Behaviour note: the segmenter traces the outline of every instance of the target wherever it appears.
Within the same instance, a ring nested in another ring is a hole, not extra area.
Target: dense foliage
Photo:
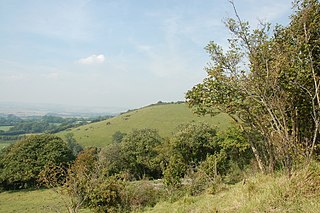
[[[166,185],[174,188],[179,186],[183,178],[190,178],[190,172],[194,174],[205,174],[205,181],[219,177],[223,177],[232,170],[231,164],[236,164],[242,168],[250,162],[251,154],[248,144],[239,132],[233,133],[237,130],[230,130],[229,134],[217,133],[216,129],[204,123],[190,123],[179,127],[170,139],[162,139],[156,130],[150,129],[134,130],[123,137],[121,141],[116,141],[104,149],[88,148],[81,151],[72,165],[66,170],[59,166],[50,164],[43,168],[40,177],[41,184],[54,188],[61,185],[59,192],[69,197],[68,206],[73,212],[77,212],[80,207],[88,207],[98,212],[113,211],[129,211],[140,206],[153,205],[166,191],[157,189],[151,184],[141,184],[142,192],[134,188],[134,181],[142,181],[148,179],[154,179],[164,178]],[[197,187],[194,191],[198,192],[205,189]],[[66,176],[65,182],[60,178]],[[70,141],[73,135],[68,135]],[[161,188],[165,187],[161,183]]]
[[[18,142],[7,147],[0,152],[0,186],[6,189],[12,189],[32,187],[36,185],[39,174],[46,165],[50,163],[55,164],[66,164],[70,162],[74,159],[74,156],[66,144],[61,138],[51,135],[36,135],[34,136],[30,136]]]
[[[11,114],[7,116],[0,116],[0,126],[12,126],[22,121],[22,119],[14,115]]]
[[[160,163],[157,157],[159,153],[157,147],[163,142],[163,138],[161,138],[156,130],[148,129],[143,129],[139,130],[135,130],[131,133],[124,137],[121,143],[122,147],[121,153],[124,159],[123,163],[125,166],[125,170],[131,174],[136,178],[141,179],[144,177],[157,178],[161,178],[161,168],[159,167]]]
[[[239,168],[243,169],[245,165],[248,165],[252,156],[249,145],[243,136],[242,132],[237,129],[230,129],[226,132],[217,134],[217,130],[204,123],[189,123],[191,124],[182,125],[166,145],[167,151],[167,160],[168,164],[165,168],[164,173],[164,177],[166,185],[175,185],[179,184],[182,178],[191,173],[199,172],[200,170],[208,177],[214,179],[218,176],[223,176],[230,172],[231,164],[235,163]]]
[[[234,36],[229,40],[229,50],[225,52],[215,42],[210,42],[206,49],[211,56],[211,62],[207,69],[208,76],[200,83],[187,93],[187,100],[190,106],[194,108],[197,113],[204,114],[211,114],[215,108],[227,113],[240,123],[242,128],[245,132],[257,161],[262,171],[272,171],[276,167],[286,167],[290,172],[294,165],[304,159],[310,159],[317,151],[317,146],[320,141],[319,135],[320,113],[320,35],[319,31],[320,25],[320,3],[316,0],[295,1],[295,14],[291,16],[291,21],[287,27],[276,26],[272,33],[269,24],[262,24],[258,29],[250,30],[248,22],[242,22],[235,9],[236,19],[227,20],[226,25]]]

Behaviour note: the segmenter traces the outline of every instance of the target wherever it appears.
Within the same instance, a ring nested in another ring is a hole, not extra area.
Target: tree
[[[74,134],[70,132],[66,134],[65,135],[65,140],[69,149],[71,150],[74,156],[77,156],[83,149],[83,147],[75,141]]]
[[[122,140],[126,135],[127,134],[120,131],[116,131],[112,136],[112,139],[113,143],[120,143]]]
[[[67,164],[72,161],[74,157],[70,149],[66,145],[61,138],[51,135],[34,135],[26,138],[1,150],[0,157],[0,184],[6,189],[11,189],[32,187],[37,184],[38,175],[47,164]]]
[[[143,129],[139,130],[135,130],[124,137],[121,143],[121,153],[123,157],[124,161],[125,169],[132,175],[137,179],[141,179],[145,176],[153,178],[157,178],[161,177],[162,173],[159,167],[160,162],[157,157],[158,155],[157,147],[163,142],[163,138],[161,138],[156,130],[150,129]]]
[[[208,156],[219,152],[221,148],[216,142],[215,138],[216,134],[216,130],[208,125],[203,123],[190,123],[181,125],[178,130],[170,140],[168,145],[169,147],[169,155],[168,164],[164,171],[164,175],[165,183],[169,185],[176,185],[180,183],[180,178],[183,178],[189,169],[194,169],[198,166],[200,162],[204,161]]]
[[[116,176],[108,176],[105,168],[100,158],[100,150],[96,148],[88,148],[80,152],[73,164],[66,170],[58,166],[48,166],[42,171],[40,181],[50,188],[51,188],[61,195],[62,199],[65,201],[65,205],[70,213],[75,213],[79,212],[79,209],[83,207],[87,207],[97,212],[109,212],[116,211],[122,202],[120,193],[124,186],[121,179]],[[62,174],[66,176],[65,181],[61,182],[58,176]]]
[[[272,171],[277,166],[283,166],[290,172],[294,163],[302,159],[311,159],[319,142],[320,102],[319,96],[320,74],[319,64],[320,58],[320,39],[319,31],[320,25],[319,4],[317,0],[295,1],[295,13],[291,17],[291,23],[286,27],[276,26],[272,34],[269,24],[262,24],[258,29],[250,30],[249,24],[241,20],[235,8],[236,19],[228,19],[225,24],[234,36],[229,40],[229,50],[224,52],[222,48],[213,42],[210,42],[206,49],[211,56],[211,63],[206,69],[208,74],[207,78],[187,92],[186,98],[188,103],[199,114],[212,114],[216,108],[227,113],[237,121],[245,133],[261,171]]]
[[[217,133],[216,129],[213,128],[207,124],[203,123],[190,123],[186,124],[180,125],[179,129],[170,140],[170,144],[172,155],[177,154],[181,155],[185,164],[190,165],[196,165],[207,157],[208,154],[213,154],[221,149],[216,142],[215,137]]]
[[[128,166],[126,163],[125,154],[123,154],[122,148],[121,144],[117,143],[113,143],[101,150],[102,161],[105,163],[103,163],[107,169],[108,175],[114,175],[119,174],[125,172]]]

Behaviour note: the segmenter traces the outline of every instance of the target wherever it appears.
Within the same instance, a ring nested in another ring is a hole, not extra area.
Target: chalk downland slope
[[[99,122],[86,125],[58,133],[59,136],[63,137],[67,132],[72,132],[77,142],[86,147],[93,146],[104,147],[112,142],[112,136],[115,132],[119,131],[123,133],[128,133],[135,129],[142,129],[144,128],[157,129],[162,137],[167,137],[171,135],[180,124],[191,122],[205,122],[217,127],[220,130],[224,130],[232,125],[233,121],[227,114],[220,113],[215,116],[200,116],[193,114],[186,104],[182,103],[178,104],[168,104],[154,105],[135,110],[133,110],[110,119]]]

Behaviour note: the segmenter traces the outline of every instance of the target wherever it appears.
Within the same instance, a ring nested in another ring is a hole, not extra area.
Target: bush
[[[47,164],[66,164],[74,160],[74,157],[71,150],[66,145],[61,138],[51,135],[37,135],[33,136],[30,136],[1,150],[0,157],[0,185],[6,189],[12,189],[34,187],[37,183],[38,176]]]
[[[95,211],[100,213],[107,212],[119,212],[120,208],[121,209],[122,204],[121,193],[123,190],[123,182],[120,180],[115,176],[110,176],[110,177],[103,179],[98,178],[98,179],[90,181],[90,185],[89,183],[90,189],[89,187],[87,193],[88,199],[87,204],[86,206]]]
[[[122,164],[124,168],[123,169],[127,171],[132,175],[138,180],[148,177],[153,179],[157,179],[162,177],[162,172],[159,166],[160,162],[158,158],[159,153],[157,147],[162,144],[163,140],[158,133],[157,130],[151,129],[142,129],[138,130],[135,130],[127,135],[122,139],[121,146],[121,155],[123,160]]]
[[[126,210],[130,211],[141,210],[146,207],[152,207],[163,197],[164,193],[165,193],[162,185],[161,184],[157,184],[153,181],[149,181],[144,180],[140,181],[132,182],[127,183],[121,194],[123,202],[123,206],[124,206]]]

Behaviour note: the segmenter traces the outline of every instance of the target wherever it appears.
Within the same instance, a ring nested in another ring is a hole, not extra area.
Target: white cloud
[[[99,55],[92,55],[86,58],[82,58],[78,60],[78,63],[81,64],[89,65],[92,64],[99,64],[104,62],[105,60],[105,56],[101,54]]]

